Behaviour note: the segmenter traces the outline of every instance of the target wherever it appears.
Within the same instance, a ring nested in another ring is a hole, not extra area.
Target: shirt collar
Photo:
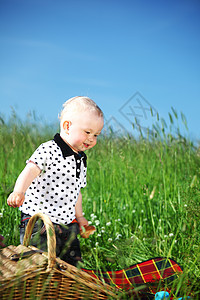
[[[60,148],[62,152],[64,158],[70,156],[74,155],[76,159],[80,159],[83,158],[84,165],[86,168],[86,162],[87,158],[86,154],[82,151],[77,153],[72,150],[68,144],[64,142],[64,141],[61,137],[59,133],[57,133],[54,137],[54,139],[53,139]]]

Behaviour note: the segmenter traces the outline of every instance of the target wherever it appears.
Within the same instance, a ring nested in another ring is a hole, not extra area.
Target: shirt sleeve
[[[48,147],[47,147],[45,142],[38,147],[32,155],[26,162],[26,163],[31,162],[35,163],[40,169],[41,170],[45,170],[46,165],[47,167],[47,162],[49,154]]]

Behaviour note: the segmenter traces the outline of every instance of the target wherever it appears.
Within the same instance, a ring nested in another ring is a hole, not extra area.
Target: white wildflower
[[[102,227],[101,230],[102,233],[106,232],[105,231],[105,227]]]
[[[110,238],[109,237],[108,242],[112,242],[112,238]]]
[[[96,220],[97,216],[93,213],[90,215],[92,220],[93,222],[95,218]]]
[[[100,221],[99,220],[95,220],[95,224],[97,227],[100,223]]]
[[[123,236],[121,234],[117,232],[116,235],[116,239],[115,237],[116,240],[120,238],[121,237]]]
[[[110,226],[111,224],[111,222],[107,222],[106,225],[106,226]]]

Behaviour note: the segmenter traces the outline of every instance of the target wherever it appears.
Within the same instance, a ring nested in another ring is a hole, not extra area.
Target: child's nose
[[[94,136],[92,135],[89,136],[89,140],[91,143],[94,139]]]

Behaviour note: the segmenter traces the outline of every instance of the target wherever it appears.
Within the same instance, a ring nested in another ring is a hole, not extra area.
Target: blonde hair
[[[98,117],[102,117],[103,119],[103,113],[101,109],[99,107],[93,100],[88,97],[82,96],[78,96],[71,98],[68,100],[63,104],[63,108],[60,114],[59,118],[62,123],[63,119],[69,118],[71,117],[78,112],[87,111],[91,112],[96,113]]]

